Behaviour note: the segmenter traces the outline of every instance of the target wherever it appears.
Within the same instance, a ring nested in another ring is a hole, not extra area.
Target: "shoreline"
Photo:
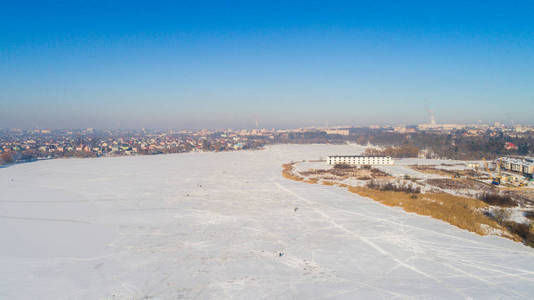
[[[369,198],[384,205],[392,207],[400,207],[406,212],[426,216],[443,221],[458,228],[472,232],[482,236],[493,235],[509,239],[516,242],[524,242],[522,238],[516,234],[508,231],[507,228],[499,224],[493,219],[485,215],[481,211],[482,208],[488,208],[489,205],[478,199],[444,193],[431,193],[417,194],[399,191],[385,191],[358,186],[354,186],[330,180],[319,180],[316,178],[305,178],[293,173],[294,165],[298,162],[293,162],[282,165],[282,176],[287,179],[312,184],[318,184],[345,188],[350,192],[363,197]]]

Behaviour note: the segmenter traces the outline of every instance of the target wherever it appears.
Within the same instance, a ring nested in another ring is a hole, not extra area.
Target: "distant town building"
[[[505,149],[508,150],[517,150],[518,148],[519,147],[515,144],[510,142],[506,142],[504,146]]]
[[[352,165],[393,165],[393,161],[391,157],[387,156],[373,156],[351,155],[332,155],[327,157],[327,163],[331,165],[343,164]]]
[[[466,128],[469,125],[461,124],[420,124],[416,127],[420,130],[457,130]]]
[[[341,135],[348,136],[350,133],[349,129],[329,129],[325,130],[326,134],[333,135]]]
[[[393,127],[393,132],[402,133],[400,134],[410,133],[414,133],[416,131],[415,128],[412,127],[408,128],[406,126],[402,125],[401,126],[397,126]]]
[[[467,166],[467,167],[476,169],[480,168],[480,163],[472,162],[470,162],[466,164]]]

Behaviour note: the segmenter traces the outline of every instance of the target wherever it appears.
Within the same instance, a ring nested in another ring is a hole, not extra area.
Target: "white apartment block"
[[[341,164],[354,165],[393,165],[393,161],[391,157],[387,156],[371,156],[349,155],[332,155],[327,157],[327,163],[331,165]]]
[[[534,159],[522,158],[502,157],[496,160],[497,164],[503,169],[518,172],[523,174],[532,176],[534,173]]]

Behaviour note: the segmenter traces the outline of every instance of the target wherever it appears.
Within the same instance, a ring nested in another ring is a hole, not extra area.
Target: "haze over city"
[[[153,1],[149,3],[142,1],[8,1],[0,5],[0,128],[256,128],[289,128],[321,125],[416,124],[428,121],[428,108],[433,111],[439,123],[459,123],[498,122],[532,124],[534,112],[534,5],[532,1],[518,1],[505,5],[500,1],[443,1],[439,3],[422,1],[337,1],[328,3],[317,1],[277,2]]]

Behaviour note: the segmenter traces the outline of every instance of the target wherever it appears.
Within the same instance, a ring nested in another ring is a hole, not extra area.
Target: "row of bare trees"
[[[421,187],[419,186],[407,183],[400,183],[384,182],[376,180],[371,180],[367,183],[366,187],[372,189],[384,191],[388,191],[403,192],[417,194],[421,193]]]
[[[402,145],[400,146],[388,146],[383,149],[371,148],[367,148],[364,153],[364,155],[375,156],[389,156],[398,158],[413,157],[417,157],[419,152],[419,147],[412,145]]]
[[[8,164],[14,162],[14,160],[13,155],[9,152],[5,152],[1,154],[0,155],[0,165],[3,164]]]

